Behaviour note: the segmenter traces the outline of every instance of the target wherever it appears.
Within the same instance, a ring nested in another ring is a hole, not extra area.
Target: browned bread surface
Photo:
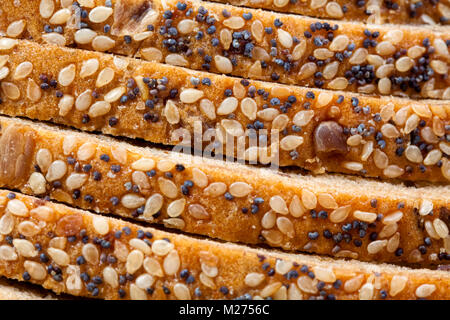
[[[213,1],[240,6],[258,8],[282,12],[302,14],[308,16],[349,21],[358,21],[375,24],[395,23],[396,24],[442,24],[446,25],[450,23],[450,3],[448,0],[438,1],[412,1],[408,0],[396,1],[384,1],[378,0],[358,1],[336,0],[331,1],[325,0],[217,0]]]
[[[341,177],[313,177],[284,174],[270,170],[152,149],[140,148],[108,138],[49,127],[41,124],[2,117],[0,145],[0,186],[17,189],[27,194],[46,196],[68,204],[102,213],[110,213],[151,223],[163,224],[168,227],[229,241],[252,244],[263,243],[289,250],[296,250],[369,261],[379,261],[425,265],[447,264],[449,256],[449,211],[450,189],[447,185],[416,188],[359,179],[352,180]]]
[[[113,56],[102,53],[63,48],[20,40],[11,50],[1,50],[0,72],[2,76],[0,113],[55,122],[86,130],[133,138],[142,138],[151,142],[169,145],[179,144],[180,130],[189,134],[183,140],[194,146],[193,136],[198,131],[205,141],[198,149],[209,150],[213,141],[223,141],[213,149],[217,153],[228,151],[232,145],[230,156],[262,163],[277,162],[282,166],[299,166],[315,173],[338,172],[390,179],[394,178],[413,181],[423,180],[448,183],[450,179],[450,164],[447,158],[450,153],[449,135],[450,131],[450,104],[440,100],[416,101],[393,97],[372,97],[360,94],[303,88],[253,81],[189,70],[179,67]]]
[[[448,71],[450,30],[444,27],[418,27],[395,25],[366,25],[348,22],[336,22],[206,2],[188,1],[178,9],[178,0],[161,1],[135,0],[112,1],[113,8],[105,7],[102,0],[88,1],[81,8],[77,6],[60,7],[60,2],[32,0],[14,8],[14,0],[4,0],[0,4],[3,14],[0,27],[9,36],[31,38],[39,42],[46,42],[129,55],[136,54],[146,59],[202,70],[282,83],[366,93],[389,94],[442,99],[449,99],[450,93]]]
[[[2,190],[0,194],[0,228],[3,235],[0,246],[0,273],[8,278],[23,279],[38,284],[55,292],[106,299],[225,299],[242,298],[307,299],[311,298],[346,299],[450,299],[450,273],[423,269],[411,269],[382,264],[378,265],[358,262],[317,258],[313,256],[295,255],[245,247],[240,245],[200,240],[182,235],[177,235],[149,228],[143,228],[123,221],[97,215],[44,201],[40,199]],[[39,253],[35,248],[36,244],[40,249]]]

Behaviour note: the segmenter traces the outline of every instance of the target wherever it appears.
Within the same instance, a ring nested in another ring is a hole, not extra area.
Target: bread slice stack
[[[444,2],[419,4],[366,1],[347,3],[340,1],[231,1],[222,3],[178,0],[30,0],[18,5],[17,1],[3,0],[0,4],[0,194],[0,276],[36,284],[64,297],[147,300],[152,299],[449,299],[450,219],[450,82],[448,66],[450,59],[449,4]],[[10,282],[0,288],[0,298],[38,298],[46,295]]]

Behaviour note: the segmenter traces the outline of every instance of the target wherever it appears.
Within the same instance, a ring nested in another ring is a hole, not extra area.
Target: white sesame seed
[[[289,238],[294,238],[295,234],[295,230],[292,221],[285,217],[278,217],[276,221],[277,226],[279,230]]]
[[[117,272],[113,267],[108,266],[103,269],[103,278],[105,282],[106,283],[113,288],[118,288],[119,286],[119,282],[118,277],[119,279]]]
[[[245,284],[248,286],[253,288],[259,286],[264,280],[266,275],[259,273],[254,272],[252,273],[247,274],[244,280]]]
[[[202,205],[198,204],[192,204],[188,206],[188,211],[191,216],[196,219],[201,220],[206,220],[210,219],[210,215]]]
[[[304,292],[312,294],[317,294],[318,290],[316,286],[311,278],[307,276],[302,276],[298,278],[297,283],[298,287]]]
[[[383,174],[387,177],[392,178],[396,178],[404,174],[404,169],[403,169],[396,165],[389,165],[383,170]]]
[[[58,104],[59,111],[59,115],[62,116],[66,116],[71,110],[74,104],[74,97],[71,95],[65,94],[60,100]]]
[[[223,24],[227,27],[236,30],[242,28],[245,24],[245,22],[243,18],[238,16],[233,16],[235,17],[231,17],[223,21]]]
[[[165,61],[166,63],[171,65],[184,67],[188,66],[189,63],[188,62],[182,55],[178,54],[170,54],[166,56]]]
[[[8,38],[4,37],[0,39],[0,50],[9,50],[13,48],[18,44],[18,40]]]
[[[79,44],[90,44],[97,35],[97,32],[94,31],[88,28],[84,28],[75,32],[74,37],[75,42]]]
[[[301,199],[303,204],[305,208],[310,210],[316,208],[317,204],[317,199],[314,193],[306,189],[303,189],[302,192],[302,197]]]
[[[369,283],[366,283],[360,288],[359,293],[359,299],[362,300],[372,300],[373,298],[374,292],[374,288],[373,284]]]
[[[139,250],[134,250],[129,253],[129,254],[127,258],[126,265],[126,270],[129,274],[133,274],[138,270],[141,268],[143,262],[144,256],[144,254]]]
[[[161,266],[159,262],[155,258],[147,257],[146,257],[143,263],[143,266],[146,272],[147,272],[151,275],[155,276],[160,277],[164,276],[164,274]]]
[[[375,254],[381,251],[387,244],[387,240],[377,240],[368,244],[367,249],[368,253],[371,254]]]
[[[244,133],[244,131],[241,123],[235,120],[226,119],[222,119],[224,120],[221,120],[221,124],[225,131],[232,136],[237,137],[242,136]]]
[[[85,78],[90,76],[94,74],[98,71],[99,65],[99,61],[96,59],[91,59],[84,61],[81,68],[80,73],[81,78]]]
[[[46,182],[45,178],[41,173],[37,172],[33,172],[30,176],[28,183],[33,193],[37,195],[42,194],[46,192]]]
[[[32,279],[39,281],[44,280],[47,276],[47,271],[43,265],[39,263],[32,261],[25,261],[24,263],[24,267],[27,272],[28,272]]]
[[[99,51],[102,52],[107,51],[111,49],[115,46],[115,41],[107,36],[99,35],[100,36],[96,36],[92,41],[92,46],[95,51]]]
[[[6,212],[0,219],[0,234],[3,235],[7,235],[11,233],[14,228],[15,224],[15,221],[12,215],[8,212]]]
[[[203,97],[204,93],[200,90],[194,89],[189,88],[184,90],[180,93],[180,100],[184,103],[194,103],[196,102]]]
[[[15,38],[21,35],[24,30],[26,24],[25,20],[20,20],[12,22],[9,26],[8,26],[6,31],[6,35],[10,37]]]
[[[358,210],[355,210],[353,214],[353,215],[355,218],[365,222],[371,223],[375,221],[377,217],[377,215],[376,213],[366,212]]]
[[[82,254],[86,261],[90,264],[95,265],[98,263],[99,259],[99,252],[97,248],[94,244],[88,243],[89,244],[85,244],[82,248]]]
[[[85,142],[84,144],[80,146],[77,152],[77,156],[79,160],[84,161],[90,160],[95,154],[96,152],[97,145],[92,142]]]
[[[218,72],[228,74],[226,73],[231,73],[233,70],[233,66],[230,60],[230,59],[227,58],[223,56],[217,55],[216,54],[214,58],[216,69],[217,67]]]
[[[293,44],[293,40],[291,34],[288,32],[284,30],[280,29],[279,28],[277,32],[278,36],[278,39],[281,45],[286,48],[291,48]]]
[[[131,209],[135,209],[145,204],[146,201],[145,198],[139,196],[134,194],[126,194],[128,195],[124,195],[121,200],[121,204],[126,208]]]
[[[415,294],[418,298],[424,298],[428,297],[436,290],[436,286],[433,284],[425,284],[421,285],[416,289]]]
[[[64,68],[59,72],[58,77],[58,81],[60,85],[64,86],[68,86],[74,81],[75,77],[75,73],[76,69],[75,64],[70,64],[70,65]]]
[[[94,216],[92,220],[93,227],[95,231],[96,232],[101,235],[105,235],[109,232],[110,228],[109,229],[109,224],[106,218],[98,216]]]
[[[50,33],[44,34],[43,33],[42,38],[47,44],[49,44],[64,47],[66,46],[66,38],[62,35],[58,33],[54,32]]]
[[[39,8],[39,12],[42,18],[47,19],[51,17],[54,11],[55,7],[53,0],[41,0]]]
[[[59,25],[65,24],[69,20],[71,16],[71,11],[68,9],[66,7],[55,12],[49,20],[50,24]]]
[[[12,100],[18,100],[20,97],[20,90],[18,86],[13,83],[9,82],[1,82],[1,87],[6,97]]]
[[[18,256],[16,252],[15,251],[14,247],[13,247],[6,245],[1,245],[0,248],[0,259],[4,260],[5,261],[16,261],[18,258]]]
[[[152,252],[159,256],[166,256],[174,247],[175,246],[171,243],[167,241],[163,240],[155,240],[152,245]]]
[[[27,207],[22,201],[17,199],[14,199],[9,201],[6,207],[7,211],[14,215],[23,217],[27,217],[29,215],[29,211]]]
[[[217,110],[217,114],[220,115],[227,115],[235,111],[237,107],[239,102],[238,101],[235,97],[228,97],[224,99],[220,105]]]
[[[252,191],[252,187],[248,184],[244,182],[233,182],[229,187],[229,193],[235,197],[245,197]]]
[[[40,88],[33,79],[29,78],[28,81],[26,92],[27,92],[27,98],[33,102],[37,102],[41,99],[42,93]]]
[[[294,124],[301,127],[305,126],[311,121],[314,116],[314,111],[312,110],[303,110],[298,112],[294,115],[293,122]]]

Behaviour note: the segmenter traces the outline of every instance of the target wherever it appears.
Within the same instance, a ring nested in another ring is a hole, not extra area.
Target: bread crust
[[[336,172],[388,179],[397,179],[413,181],[430,181],[447,183],[450,179],[450,164],[447,158],[450,148],[448,140],[450,105],[439,100],[417,101],[393,97],[371,97],[359,94],[272,84],[189,70],[179,67],[75,49],[63,48],[20,40],[13,49],[0,51],[4,62],[1,67],[4,74],[2,86],[0,112],[9,115],[54,122],[85,130],[133,138],[141,138],[151,142],[172,145],[186,143],[207,153],[215,140],[214,153],[266,164],[301,167],[315,173]],[[65,70],[74,66],[71,84],[64,83]],[[91,64],[96,65],[90,72],[86,71]],[[109,69],[113,75],[106,77]],[[194,100],[187,95],[197,95]]]
[[[34,194],[100,213],[109,213],[150,223],[162,224],[170,228],[177,228],[192,234],[199,234],[228,241],[250,244],[264,243],[287,250],[296,250],[368,261],[404,263],[426,266],[449,263],[449,209],[450,191],[449,186],[414,188],[358,179],[354,181],[340,177],[312,177],[284,174],[261,168],[250,168],[239,164],[137,147],[108,138],[70,131],[24,121],[2,117],[0,121],[2,130],[0,144],[0,186],[17,189],[27,194]]]
[[[25,278],[55,292],[106,299],[222,299],[259,299],[269,297],[276,299],[418,299],[448,299],[450,280],[448,272],[420,269],[416,270],[388,265],[379,265],[318,258],[310,256],[285,254],[261,249],[254,249],[233,244],[212,242],[138,226],[124,221],[96,215],[39,199],[2,190],[0,194],[1,227],[7,226],[0,248],[4,258],[0,262],[0,273],[7,277],[21,280]],[[26,234],[25,240],[18,236]],[[38,243],[39,253],[34,247]],[[51,264],[50,273],[46,272]]]
[[[288,13],[295,13],[308,16],[329,19],[333,19],[356,22],[357,21],[375,24],[384,24],[388,23],[395,24],[439,24],[448,25],[450,21],[449,11],[450,13],[449,3],[441,2],[433,3],[429,2],[416,5],[416,3],[408,0],[399,2],[391,3],[380,1],[366,1],[359,3],[340,0],[332,1],[296,1],[278,0],[274,1],[270,0],[218,0],[218,2],[240,6],[256,8]]]
[[[53,43],[74,46],[81,42],[80,48],[101,50],[119,54],[136,55],[151,60],[202,70],[233,75],[247,78],[337,90],[342,89],[355,92],[442,99],[450,99],[450,79],[448,72],[450,31],[446,27],[379,26],[345,22],[335,22],[293,15],[288,15],[207,2],[186,1],[187,8],[177,9],[178,1],[123,0],[118,4],[113,1],[113,12],[102,23],[91,23],[102,20],[106,15],[95,11],[98,7],[105,8],[102,0],[94,1],[96,8],[91,10],[85,7],[74,10],[81,17],[85,9],[87,18],[80,20],[87,27],[78,31],[72,20],[60,24],[62,34],[51,32],[62,20],[60,10],[69,14],[70,10],[56,6],[52,12],[58,13],[57,17],[42,18],[38,0],[28,1],[25,7],[13,8],[13,0],[6,0],[0,6],[6,16],[0,26],[5,31],[14,22],[21,21],[26,24],[21,35],[43,43],[43,37]],[[106,25],[111,27],[105,35],[104,29]],[[90,17],[93,10],[94,18]]]
[[[57,300],[58,298],[56,295],[39,287],[32,285],[28,285],[22,282],[13,281],[2,277],[0,280],[0,300]]]

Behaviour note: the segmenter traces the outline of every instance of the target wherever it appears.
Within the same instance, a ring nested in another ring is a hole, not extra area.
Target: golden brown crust
[[[317,173],[338,172],[389,179],[397,178],[402,180],[448,182],[450,178],[450,165],[447,159],[450,148],[448,141],[450,105],[438,100],[423,102],[391,97],[370,97],[358,94],[275,85],[258,81],[250,81],[133,59],[120,58],[100,53],[63,48],[19,40],[14,48],[0,51],[3,63],[0,67],[3,73],[0,112],[13,116],[24,116],[32,119],[51,121],[86,130],[133,138],[142,138],[151,142],[172,145],[178,144],[181,133],[187,133],[183,141],[193,145],[194,134],[200,126],[204,141],[202,150],[207,154],[216,135],[215,153],[223,153],[232,147],[230,156],[262,163],[277,162],[282,166],[298,166]],[[221,146],[216,139],[226,132],[227,136]],[[66,70],[74,65],[72,76],[67,76]],[[71,84],[65,83],[64,77],[74,78]],[[112,77],[105,76],[108,70],[112,71]]]
[[[0,7],[6,16],[1,29],[6,30],[14,21],[20,24],[12,30],[21,30],[20,21],[27,22],[19,36],[30,37],[40,42],[49,37],[51,42],[73,46],[82,43],[80,47],[122,54],[136,54],[144,58],[197,69],[289,84],[366,93],[390,94],[443,99],[449,99],[450,93],[448,70],[450,33],[447,28],[435,28],[385,25],[380,26],[343,22],[337,22],[335,31],[334,22],[298,16],[267,12],[206,2],[188,1],[186,8],[177,9],[177,0],[162,1],[124,0],[118,4],[113,1],[113,10],[104,7],[101,0],[94,1],[95,9],[85,8],[87,17],[80,20],[87,26],[79,31],[73,27],[72,20],[65,26],[71,12],[68,8],[62,9],[55,5],[49,18],[44,18],[40,15],[39,0],[28,1],[25,7],[11,9],[13,0],[2,1]],[[74,15],[84,16],[82,10],[77,7]],[[107,23],[111,28],[106,35],[103,30]],[[59,27],[63,33],[50,32]]]
[[[148,228],[142,228],[123,221],[92,214],[35,198],[2,190],[0,194],[0,226],[3,233],[0,248],[0,273],[8,278],[25,279],[59,293],[69,293],[73,295],[111,299],[257,299],[269,297],[276,299],[400,299],[449,299],[450,276],[448,272],[421,269],[415,270],[380,264],[374,265],[366,263],[316,258],[309,256],[284,254],[230,244],[201,240]]]
[[[391,1],[372,0],[364,1],[356,1],[336,0],[332,1],[322,0],[246,0],[217,0],[217,2],[247,7],[258,8],[288,13],[295,13],[308,16],[329,19],[334,19],[346,21],[358,21],[375,24],[395,23],[396,24],[441,24],[446,25],[450,23],[450,2],[446,1],[426,2],[420,2],[407,0],[395,2]]]
[[[16,119],[1,118],[2,135],[0,145],[18,145],[13,149],[3,149],[0,154],[0,161],[9,165],[1,171],[0,186],[14,187],[27,194],[35,194],[101,213],[111,213],[144,221],[224,240],[251,244],[263,243],[289,250],[297,250],[367,261],[379,261],[425,265],[447,264],[449,256],[449,211],[450,189],[446,186],[439,187],[409,188],[384,183],[328,177],[319,178],[277,174],[271,170],[248,167],[228,162],[204,159],[175,153],[139,148],[104,137],[62,130]],[[34,148],[27,157],[23,157],[24,136],[31,136]],[[16,167],[24,168],[19,172],[24,178],[14,180],[17,176]]]

